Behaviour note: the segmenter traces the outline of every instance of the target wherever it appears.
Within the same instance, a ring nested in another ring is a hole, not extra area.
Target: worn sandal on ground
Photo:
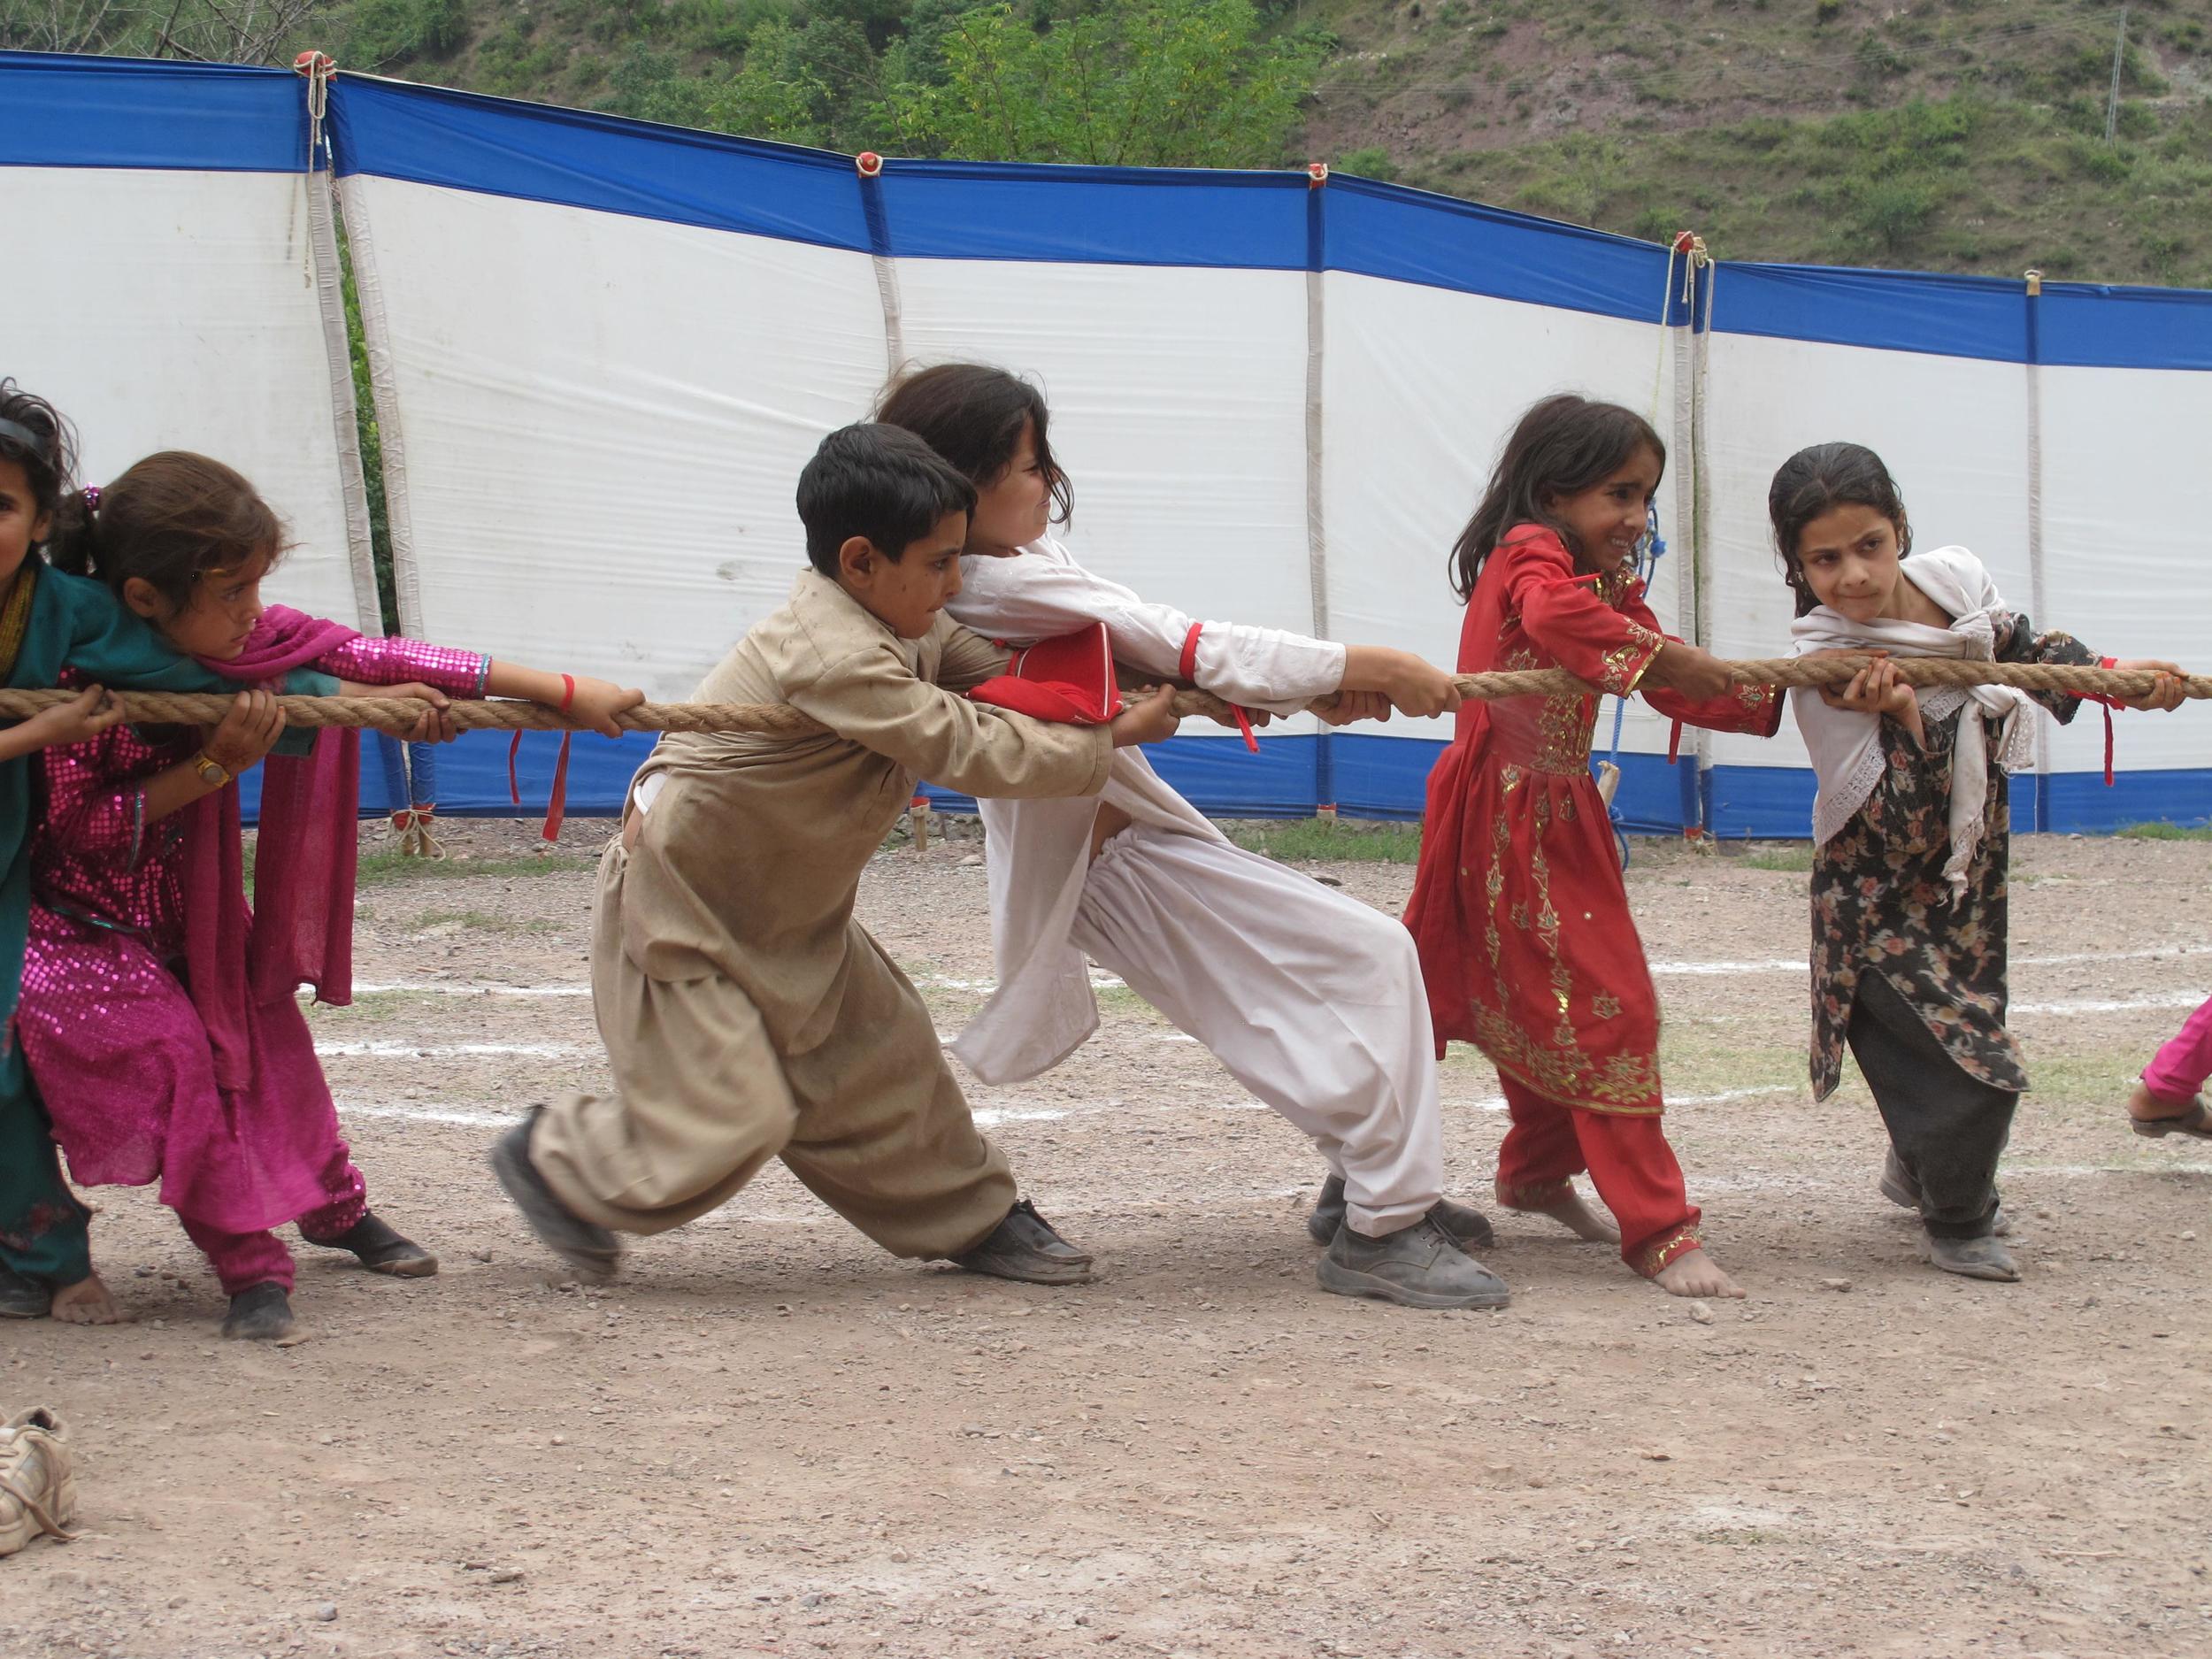
[[[220,1328],[223,1337],[233,1340],[273,1341],[290,1335],[296,1327],[286,1288],[272,1281],[251,1285],[231,1298],[228,1312]]]
[[[2152,1118],[2137,1117],[2131,1113],[2131,1125],[2135,1134],[2152,1138],[2161,1138],[2175,1133],[2195,1138],[2212,1140],[2212,1113],[2208,1113],[2203,1099],[2200,1096],[2193,1102],[2187,1110],[2178,1114]]]
[[[0,1425],[0,1556],[11,1555],[42,1534],[65,1542],[76,1535],[68,1529],[74,1517],[76,1490],[66,1432],[61,1422],[44,1408],[33,1408]]]
[[[51,1292],[44,1284],[19,1274],[0,1264],[0,1318],[30,1319],[46,1317],[50,1309]]]
[[[303,1239],[320,1248],[351,1252],[368,1270],[396,1277],[411,1278],[434,1276],[438,1271],[438,1258],[388,1225],[373,1212],[366,1212],[352,1227],[337,1235],[321,1238],[301,1230]]]
[[[2018,1268],[2004,1244],[1993,1234],[1964,1239],[1927,1236],[1929,1260],[1939,1270],[1965,1277],[1999,1282],[2016,1282],[2020,1277]]]
[[[972,1248],[949,1259],[966,1271],[1024,1282],[1055,1286],[1091,1281],[1093,1256],[1065,1241],[1026,1198],[1018,1202],[994,1231]]]
[[[1462,1252],[1489,1248],[1495,1243],[1493,1225],[1479,1210],[1448,1199],[1440,1199],[1427,1213],[1427,1217]],[[1306,1225],[1311,1241],[1325,1247],[1332,1243],[1346,1218],[1345,1185],[1342,1177],[1332,1176],[1325,1180]]]
[[[620,1246],[612,1232],[573,1214],[560,1202],[531,1160],[529,1150],[532,1133],[543,1108],[534,1106],[524,1121],[498,1137],[488,1157],[496,1178],[536,1236],[581,1277],[603,1283],[614,1278],[619,1265]]]

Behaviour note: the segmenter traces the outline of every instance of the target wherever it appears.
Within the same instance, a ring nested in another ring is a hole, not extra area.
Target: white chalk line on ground
[[[544,1058],[581,1058],[595,1056],[602,1052],[596,1046],[571,1043],[523,1043],[473,1042],[427,1044],[392,1041],[316,1042],[314,1050],[319,1057],[427,1059],[497,1056]]]
[[[392,992],[460,996],[588,997],[590,986],[579,982],[526,986],[489,981],[412,981],[355,985],[356,994]],[[2013,968],[2077,965],[2131,961],[2151,961],[2212,956],[2212,946],[2179,944],[2127,950],[2013,956]],[[1806,958],[1656,963],[1648,965],[1654,977],[1752,975],[1807,972]],[[913,980],[918,987],[967,990],[987,994],[997,988],[995,980],[922,976]],[[1089,982],[1097,989],[1123,988],[1124,982],[1116,978],[1094,973]]]

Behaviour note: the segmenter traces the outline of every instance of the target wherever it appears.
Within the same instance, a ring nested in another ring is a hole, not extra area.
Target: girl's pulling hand
[[[1378,687],[1398,710],[1414,718],[1431,718],[1455,711],[1464,699],[1455,677],[1413,653],[1392,650],[1393,672],[1385,685]]]
[[[1144,695],[1141,700],[1128,704],[1110,724],[1112,746],[1117,749],[1161,741],[1174,733],[1180,721],[1171,708],[1175,687],[1163,685]]]
[[[1651,660],[1646,680],[1697,702],[1724,695],[1733,684],[1732,675],[1723,661],[1702,649],[1681,641],[1667,640]]]
[[[566,712],[579,725],[607,737],[619,737],[622,730],[613,717],[642,704],[647,699],[642,689],[620,687],[611,682],[577,675]]]
[[[257,687],[239,692],[223,719],[209,734],[202,748],[205,756],[236,778],[260,762],[275,744],[286,726],[284,713],[274,691]]]
[[[2185,700],[2184,671],[2173,663],[2154,659],[2116,659],[2112,664],[2116,669],[2154,672],[2161,677],[2153,690],[2138,698],[2116,698],[2124,707],[2142,710],[2173,710]]]
[[[1366,719],[1387,722],[1394,709],[1387,695],[1379,691],[1340,690],[1332,695],[1325,707],[1317,707],[1314,711],[1319,719],[1331,726],[1342,726]]]
[[[1894,719],[1924,744],[1924,736],[1915,688],[1898,680],[1896,662],[1886,657],[1878,657],[1862,669],[1841,688],[1828,684],[1819,687],[1824,701],[1832,707]]]
[[[104,688],[96,685],[87,687],[71,701],[48,708],[21,723],[20,730],[32,747],[39,748],[82,741],[116,724],[122,717],[121,704]]]
[[[454,741],[460,730],[449,715],[450,702],[445,694],[422,682],[375,685],[341,680],[338,695],[349,697],[413,700],[424,705],[414,725],[403,733],[394,733],[405,742],[443,743]]]

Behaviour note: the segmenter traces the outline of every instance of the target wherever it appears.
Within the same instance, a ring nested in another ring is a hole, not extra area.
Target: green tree
[[[902,55],[882,107],[891,149],[983,159],[1161,166],[1270,166],[1280,165],[1323,54],[1319,43],[1305,36],[1264,39],[1262,17],[1250,0],[1133,0],[1129,4],[1039,19],[1001,4],[950,19],[939,38],[942,74],[933,74],[922,51]]]

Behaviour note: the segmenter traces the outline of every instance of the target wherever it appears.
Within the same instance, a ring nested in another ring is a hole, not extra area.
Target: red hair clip
[[[96,486],[85,486],[81,492],[88,512],[96,512],[102,498],[102,489]]]

